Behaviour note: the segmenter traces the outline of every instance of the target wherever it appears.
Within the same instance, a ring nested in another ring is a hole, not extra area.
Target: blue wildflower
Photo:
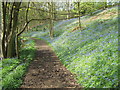
[[[100,37],[103,37],[105,35],[100,35]]]
[[[100,61],[100,59],[96,60],[99,61]]]
[[[118,33],[118,32],[119,31],[115,32]]]
[[[120,48],[118,48],[118,51],[120,51]]]
[[[89,78],[85,78],[83,79],[87,79]]]

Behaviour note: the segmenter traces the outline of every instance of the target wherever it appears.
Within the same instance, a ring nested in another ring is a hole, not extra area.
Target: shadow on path
[[[62,64],[58,58],[52,50],[47,44],[45,41],[41,40],[34,39],[36,43],[37,52],[36,53],[36,57],[34,61],[32,62],[31,63],[25,77],[24,76],[24,81],[22,85],[21,84],[21,88],[80,88],[80,85],[76,83],[75,79],[73,77],[75,76],[68,71]]]

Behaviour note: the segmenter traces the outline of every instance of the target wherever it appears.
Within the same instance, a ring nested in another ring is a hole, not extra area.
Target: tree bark
[[[13,17],[12,19],[13,15],[13,9],[15,2],[14,2],[10,11],[9,15],[9,19],[7,27],[6,38],[7,43],[9,38],[9,37],[12,27],[12,21]]]
[[[53,39],[54,33],[53,25],[54,27],[53,22],[54,24],[53,18],[54,20],[53,15],[54,15],[53,12],[53,2],[48,3],[49,5],[49,10],[50,14],[49,12],[50,22],[49,26],[50,32],[50,38]]]
[[[8,43],[7,53],[8,51],[7,56],[9,58],[15,57],[16,53],[16,48],[14,47],[16,47],[15,43],[16,37],[16,32],[18,20],[19,9],[15,9],[18,8],[19,8],[21,3],[22,2],[15,2],[15,7],[17,8],[14,8],[13,17],[14,17],[13,20],[13,26],[10,38],[10,41]]]
[[[78,8],[79,20],[79,28],[81,28],[81,24],[80,17],[80,2],[78,2]]]
[[[30,2],[28,2],[28,7],[26,13],[26,22],[28,22],[28,14]],[[29,28],[28,27],[27,25],[27,32]]]
[[[71,17],[70,16],[70,4],[68,0],[67,5],[67,10],[68,8],[67,12],[68,10],[67,18]]]
[[[0,15],[0,24],[1,22],[0,29],[0,57],[3,57],[2,48],[2,37],[3,33],[2,32],[3,28],[3,24],[1,23],[3,23],[2,18],[3,17],[2,12],[2,2],[0,2],[0,12],[1,10]]]
[[[6,30],[6,5],[7,3],[2,2],[2,16],[3,20],[2,18],[2,23],[3,31],[2,29],[3,34],[2,39],[2,49],[3,57],[6,58],[8,56],[6,54],[7,50],[6,52],[6,47],[5,42],[6,44],[5,40]]]

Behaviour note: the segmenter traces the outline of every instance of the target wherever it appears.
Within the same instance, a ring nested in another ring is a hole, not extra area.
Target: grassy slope
[[[87,87],[91,88],[95,87],[96,88],[109,88],[116,87],[118,83],[118,68],[117,70],[118,64],[118,30],[117,25],[118,27],[117,11],[117,7],[114,7],[114,8],[106,10],[103,11],[93,16],[86,16],[81,18],[82,25],[84,28],[82,31],[78,30],[71,32],[74,28],[78,26],[78,19],[64,20],[66,21],[56,22],[55,24],[55,28],[54,26],[55,32],[55,37],[52,41],[49,37],[48,34],[48,30],[45,32],[39,31],[36,33],[35,31],[27,35],[29,35],[33,37],[40,38],[48,41],[53,48],[57,55],[65,66],[73,73],[75,73],[77,76],[78,83],[80,83],[83,87]],[[42,30],[43,29],[39,27],[38,30]]]

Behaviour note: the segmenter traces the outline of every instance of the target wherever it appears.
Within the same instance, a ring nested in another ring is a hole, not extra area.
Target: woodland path
[[[71,72],[67,70],[62,64],[58,58],[52,50],[50,46],[48,46],[46,42],[42,40],[34,39],[36,43],[37,52],[36,53],[36,58],[32,61],[24,78],[24,81],[22,85],[21,84],[21,88],[80,88],[80,85],[76,83],[75,78],[74,80],[74,75],[70,73]]]

